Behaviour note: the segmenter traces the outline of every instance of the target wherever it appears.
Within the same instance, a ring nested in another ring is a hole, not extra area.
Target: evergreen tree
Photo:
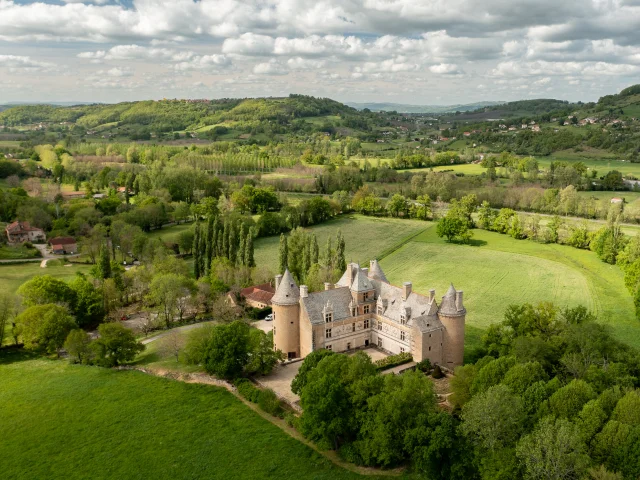
[[[219,247],[220,231],[221,225],[220,227],[219,217],[215,217],[212,235],[212,257],[219,256]]]
[[[108,244],[103,243],[100,249],[100,251],[97,268],[97,278],[104,280],[111,277],[111,261]]]
[[[314,234],[312,235],[311,254],[311,265],[314,265],[319,263],[319,248],[316,235]]]
[[[220,256],[223,257],[229,258],[229,222],[227,219],[224,224],[223,230],[222,241],[222,251]]]
[[[220,224],[218,230],[217,234],[216,251],[216,256],[218,257],[222,257],[226,256],[224,252],[224,226]]]
[[[200,252],[200,223],[196,222],[194,234],[193,248],[194,270],[194,275],[196,279],[200,278],[201,274],[200,267],[200,258],[199,260]]]
[[[245,225],[241,224],[240,228],[239,241],[237,257],[237,261],[238,265],[246,265],[245,252],[246,246],[246,242]]]
[[[288,252],[287,239],[285,235],[281,234],[280,240],[279,255],[279,269],[280,273],[284,273],[284,272],[288,267]]]
[[[302,268],[303,268],[302,276],[306,276],[310,268],[311,264],[311,243],[312,241],[310,235],[306,235],[306,238],[304,239],[303,260]]]
[[[346,270],[345,247],[345,241],[343,236],[341,230],[339,230],[337,236],[336,259],[334,264],[335,268],[341,272],[343,272]]]
[[[325,266],[331,269],[333,266],[333,256],[332,241],[330,236],[327,240],[325,255]]]
[[[238,251],[238,238],[236,232],[235,225],[230,221],[229,236],[229,255],[228,257],[232,264],[235,264]]]
[[[204,274],[208,275],[213,256],[213,250],[214,244],[213,240],[214,228],[214,218],[211,216],[209,216],[207,224],[206,247],[206,257],[204,263]]]
[[[203,228],[201,228],[200,237],[200,250],[198,260],[199,258],[199,271],[201,276],[205,274],[206,252],[206,230]]]
[[[254,248],[253,239],[254,231],[252,227],[246,237],[245,253],[244,258],[245,256],[245,262],[246,266],[251,267],[256,267],[254,256]]]

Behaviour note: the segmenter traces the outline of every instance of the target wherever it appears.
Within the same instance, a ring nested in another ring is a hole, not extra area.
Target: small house
[[[71,237],[56,237],[49,240],[49,244],[51,245],[53,253],[61,255],[70,254],[74,254],[78,253],[78,247],[75,238]]]
[[[23,243],[28,241],[33,242],[43,241],[46,240],[46,236],[43,230],[39,228],[31,226],[29,222],[24,222],[16,221],[6,226],[5,230],[7,237],[9,243]]]

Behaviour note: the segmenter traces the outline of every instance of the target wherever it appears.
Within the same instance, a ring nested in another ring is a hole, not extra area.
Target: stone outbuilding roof
[[[281,305],[293,305],[298,303],[300,298],[300,292],[299,288],[296,284],[292,275],[287,268],[283,275],[277,288],[276,291],[271,300],[272,304]]]

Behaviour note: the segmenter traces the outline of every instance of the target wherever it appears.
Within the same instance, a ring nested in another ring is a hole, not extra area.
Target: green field
[[[362,478],[356,474],[338,467],[310,448],[288,435],[245,405],[226,390],[206,385],[189,384],[150,376],[138,372],[110,370],[96,367],[72,366],[62,361],[10,359],[5,352],[0,358],[0,451],[3,479],[50,479],[78,480],[91,479],[341,479]]]
[[[31,263],[9,264],[0,264],[0,291],[15,293],[20,285],[36,275],[43,275],[48,274],[66,281],[72,279],[77,272],[89,273],[90,265],[69,264],[69,267],[54,265],[49,265],[45,268],[41,268],[39,262],[29,262]]]
[[[580,152],[575,152],[572,150],[559,151],[547,157],[536,157],[541,167],[547,169],[552,161],[578,162],[582,162],[591,170],[596,170],[598,177],[602,177],[612,170],[616,170],[622,173],[623,175],[630,174],[640,177],[640,163],[632,163],[628,161],[622,161],[619,156],[603,150],[591,149],[586,148]]]
[[[409,237],[418,233],[429,226],[429,222],[396,219],[367,217],[359,215],[345,215],[320,225],[309,228],[310,231],[316,234],[321,254],[324,253],[328,236],[333,237],[333,244],[335,248],[335,236],[340,228],[345,238],[347,262],[352,261],[368,266],[369,260],[382,257],[388,250],[396,246]],[[255,259],[258,266],[266,266],[275,271],[278,265],[278,259],[279,237],[258,238],[255,243]]]
[[[437,299],[443,295],[451,282],[459,289],[464,290],[467,310],[467,349],[478,345],[483,330],[492,323],[500,321],[507,305],[514,303],[550,301],[562,306],[582,304],[597,313],[600,322],[611,325],[617,338],[640,349],[640,324],[635,318],[633,302],[624,285],[622,271],[617,267],[601,262],[594,253],[560,245],[545,245],[529,241],[515,240],[507,236],[480,230],[474,230],[474,245],[449,244],[435,235],[435,229],[431,228],[383,260],[381,264],[390,281],[398,286],[405,281],[413,281],[415,291],[426,294],[430,288],[436,288]]]
[[[156,238],[168,243],[177,243],[179,236],[182,232],[186,231],[192,228],[192,223],[182,223],[184,224],[177,225],[167,226],[157,230],[154,230],[148,233],[148,238]]]

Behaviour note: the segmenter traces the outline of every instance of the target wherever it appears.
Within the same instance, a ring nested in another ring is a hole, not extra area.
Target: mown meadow
[[[190,384],[149,376],[139,372],[111,370],[97,367],[75,366],[59,361],[28,359],[20,354],[3,352],[0,357],[0,446],[3,479],[79,479],[173,479],[178,478],[219,479],[354,479],[362,476],[336,466],[324,457],[292,437],[248,407],[226,390],[206,385]]]

